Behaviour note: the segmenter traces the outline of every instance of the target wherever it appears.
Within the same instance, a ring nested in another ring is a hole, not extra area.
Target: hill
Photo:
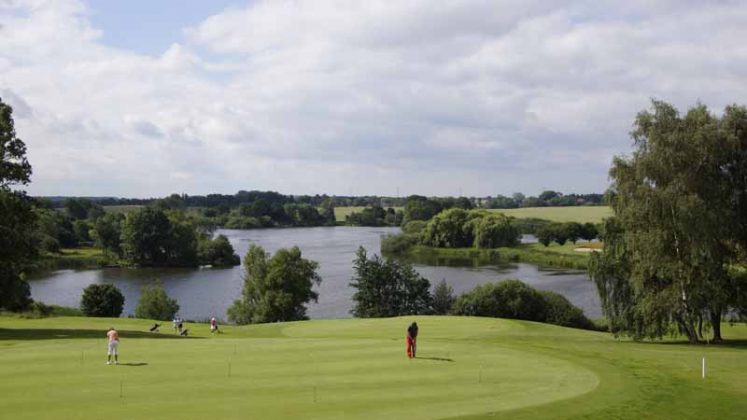
[[[0,417],[19,419],[62,418],[370,418],[616,418],[740,418],[747,409],[747,325],[724,326],[724,336],[732,342],[717,346],[691,346],[677,342],[641,343],[613,339],[607,334],[512,320],[451,317],[413,317],[361,320],[325,320],[226,328],[223,334],[211,336],[206,324],[188,324],[191,337],[177,337],[165,323],[160,334],[148,333],[149,321],[129,319],[58,318],[32,320],[0,317],[0,396]],[[105,329],[112,323],[122,335],[120,366],[105,366]],[[420,323],[418,358],[410,361],[404,355],[404,330],[413,319]],[[707,357],[708,376],[701,379],[701,357]]]

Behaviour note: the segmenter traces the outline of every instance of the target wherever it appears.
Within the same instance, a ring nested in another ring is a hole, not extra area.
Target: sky
[[[13,107],[17,135],[26,143],[34,174],[27,189],[31,195],[151,197],[172,194],[234,193],[239,190],[272,190],[287,194],[491,196],[516,192],[534,195],[544,190],[583,193],[603,192],[609,184],[608,172],[613,156],[632,153],[631,129],[636,113],[649,108],[652,97],[671,102],[683,112],[700,101],[718,115],[726,105],[747,101],[747,1],[603,1],[399,0],[395,1],[279,0],[268,1],[136,0],[0,0],[0,98]]]

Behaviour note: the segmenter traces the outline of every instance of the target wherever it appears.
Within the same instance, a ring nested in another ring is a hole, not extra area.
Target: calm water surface
[[[133,314],[142,287],[158,278],[170,296],[179,302],[181,316],[187,319],[202,320],[214,316],[225,320],[226,309],[240,296],[242,286],[241,267],[225,269],[133,269],[61,270],[30,281],[33,299],[52,304],[78,307],[83,288],[93,283],[110,283],[119,288],[125,296],[124,315]],[[323,280],[318,289],[320,302],[308,304],[308,315],[312,318],[350,318],[351,298],[354,290],[348,286],[352,275],[352,262],[358,247],[363,246],[370,254],[379,252],[381,235],[399,233],[399,228],[347,227],[318,227],[312,228],[237,230],[219,230],[227,236],[239,255],[243,256],[253,242],[271,252],[296,245],[301,249],[304,257],[319,262],[319,272]],[[477,285],[509,278],[517,278],[537,288],[560,292],[592,318],[601,316],[599,300],[594,287],[584,272],[564,270],[545,270],[532,265],[519,263],[499,266],[460,267],[429,265],[414,263],[415,269],[435,284],[443,278],[452,286],[457,294],[468,291]]]

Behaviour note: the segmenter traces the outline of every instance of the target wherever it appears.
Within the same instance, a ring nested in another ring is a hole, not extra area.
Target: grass
[[[340,207],[335,207],[334,209],[335,217],[337,222],[345,222],[345,218],[353,213],[358,213],[363,212],[361,211],[367,207],[363,206],[342,206]],[[394,211],[399,211],[404,209],[404,207],[393,207]]]
[[[193,336],[186,338],[175,336],[167,326],[159,335],[146,332],[152,321],[128,319],[61,318],[34,320],[0,317],[0,396],[0,417],[18,419],[71,418],[187,418],[364,418],[570,418],[740,418],[747,410],[747,325],[724,326],[724,336],[732,342],[720,346],[690,345],[670,341],[655,344],[618,341],[605,334],[521,321],[459,317],[409,317],[388,319],[311,321],[225,328],[225,334],[211,336],[206,324],[186,324]],[[105,331],[107,326],[115,325],[121,333],[120,366],[105,366]],[[418,359],[405,358],[403,331],[413,319],[420,324]],[[707,358],[708,377],[700,379],[701,357]]]
[[[406,260],[431,265],[471,265],[475,266],[505,262],[523,262],[535,264],[542,266],[578,269],[587,269],[590,252],[575,251],[576,248],[590,247],[595,248],[600,247],[600,243],[578,242],[574,244],[569,242],[561,246],[553,242],[547,247],[541,244],[521,244],[515,247],[505,247],[493,249],[461,248],[438,248],[416,245],[409,248],[400,256]]]
[[[47,253],[37,260],[36,264],[35,271],[69,269],[93,269],[115,263],[105,256],[103,252],[100,248],[90,247],[82,247],[78,248],[63,248],[59,254]]]
[[[566,207],[540,207],[528,208],[506,209],[494,209],[490,211],[505,213],[504,214],[518,218],[536,218],[559,222],[600,223],[603,219],[613,215],[611,207],[601,206],[570,206]]]

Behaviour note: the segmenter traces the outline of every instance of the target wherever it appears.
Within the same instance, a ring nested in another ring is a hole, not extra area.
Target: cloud
[[[699,100],[716,110],[745,96],[747,10],[737,3],[663,2],[520,2],[471,0],[440,2],[257,1],[207,17],[158,56],[109,47],[100,41],[106,29],[91,26],[89,5],[74,0],[0,2],[0,95],[15,107],[18,135],[27,142],[34,175],[30,189],[35,194],[151,196],[172,193],[234,192],[239,189],[275,189],[286,193],[389,194],[458,194],[535,193],[545,188],[583,192],[603,191],[612,155],[630,151],[628,135],[635,113],[648,106],[651,96],[667,100],[684,109]]]

